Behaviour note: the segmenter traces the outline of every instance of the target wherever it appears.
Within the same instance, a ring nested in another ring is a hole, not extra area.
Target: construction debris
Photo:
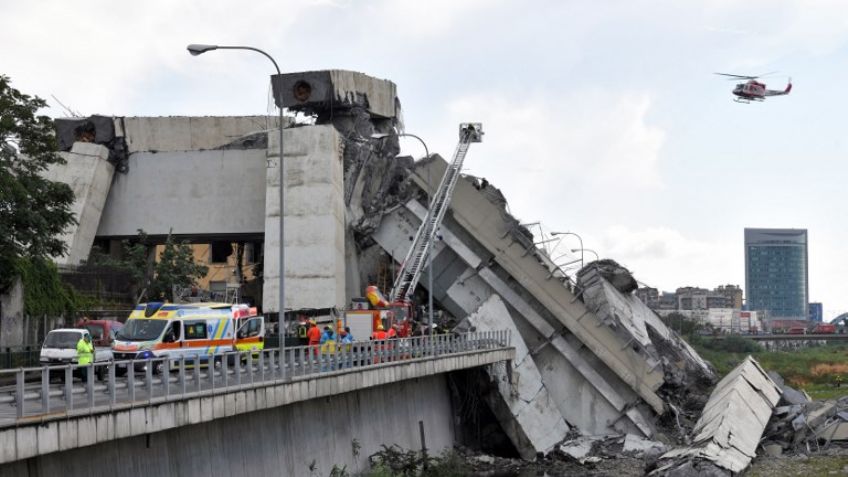
[[[664,382],[659,392],[666,402],[668,413],[674,415],[673,424],[668,430],[681,438],[692,427],[694,420],[704,406],[709,390],[715,381],[715,374],[709,363],[703,360],[691,346],[665,325],[656,313],[635,296],[622,290],[630,290],[636,281],[627,269],[614,261],[607,259],[588,264],[578,273],[577,284],[580,296],[590,310],[594,312],[605,325],[614,330],[631,346],[639,348],[642,354],[646,355],[650,363],[656,363],[664,371]]]
[[[792,402],[799,395],[807,395],[784,385],[783,405],[776,409],[764,433],[763,448],[768,454],[775,452],[775,446],[780,448],[781,454],[798,455],[809,455],[818,453],[833,446],[848,446],[848,395],[837,400]]]
[[[764,430],[781,395],[781,390],[753,358],[749,356],[717,384],[693,431],[693,443],[687,447],[673,450],[661,456],[661,464],[651,475],[660,476],[727,475],[736,474],[746,469],[754,457]]]

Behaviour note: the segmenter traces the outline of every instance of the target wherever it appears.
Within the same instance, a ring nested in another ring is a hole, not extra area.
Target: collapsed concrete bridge
[[[273,125],[268,118],[91,118],[60,121],[59,135],[68,164],[50,170],[50,177],[73,184],[79,224],[66,233],[70,252],[62,261],[73,264],[85,260],[93,242],[124,239],[143,229],[152,236],[175,235],[182,238],[245,237],[264,241],[264,312],[280,311],[276,298],[280,215],[285,224],[287,308],[343,308],[380,274],[387,261],[401,261],[420,222],[435,187],[424,178],[442,176],[447,163],[435,154],[416,163],[409,159],[396,160],[399,149],[396,135],[380,141],[373,136],[402,128],[395,84],[357,73],[336,71],[283,74],[272,81],[284,100],[280,106],[312,116],[312,123],[286,125],[283,155],[286,201],[282,215],[279,202],[280,152]],[[461,321],[464,328],[514,330],[516,355],[511,368],[488,375],[498,386],[485,398],[518,452],[528,458],[549,450],[573,429],[585,434],[631,433],[651,437],[660,432],[659,417],[685,407],[689,389],[712,382],[712,369],[627,290],[616,288],[606,268],[597,264],[584,269],[574,284],[534,242],[533,235],[505,210],[506,200],[495,187],[468,176],[459,181],[442,228],[443,240],[434,247],[433,294],[440,308]]]

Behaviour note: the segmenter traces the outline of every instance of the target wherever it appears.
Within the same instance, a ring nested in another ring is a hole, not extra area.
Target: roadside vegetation
[[[715,340],[695,335],[688,339],[702,357],[713,364],[720,376],[724,376],[750,354],[767,370],[775,371],[783,377],[787,384],[797,389],[806,391],[813,399],[829,399],[848,395],[848,346],[841,344],[834,344],[823,346],[816,346],[784,351],[767,351],[758,343],[740,336],[730,337],[723,340]]]

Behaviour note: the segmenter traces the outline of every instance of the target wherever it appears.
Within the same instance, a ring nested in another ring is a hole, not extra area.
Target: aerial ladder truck
[[[432,195],[428,210],[396,275],[388,300],[384,299],[374,285],[368,287],[367,296],[372,306],[377,309],[372,320],[372,326],[376,327],[380,322],[389,327],[392,321],[413,318],[413,307],[412,297],[421,275],[428,262],[428,256],[432,252],[440,225],[450,205],[455,187],[461,175],[462,166],[470,145],[482,141],[483,132],[481,123],[461,123],[459,129],[459,141],[452,158],[436,190]]]

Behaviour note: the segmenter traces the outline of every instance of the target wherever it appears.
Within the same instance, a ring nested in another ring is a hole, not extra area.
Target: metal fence
[[[121,404],[150,404],[187,397],[230,392],[234,390],[289,381],[295,378],[332,372],[341,373],[393,363],[468,352],[509,348],[510,332],[506,330],[349,343],[332,346],[303,346],[286,348],[282,356],[278,348],[198,357],[194,355],[177,358],[154,358],[145,360],[113,361],[82,366],[72,364],[0,371],[0,381],[6,379],[15,383],[0,392],[0,426],[11,425],[24,418],[83,414]]]
[[[0,347],[0,369],[28,367],[38,366],[41,347],[39,344],[32,344],[30,345],[24,345],[8,347]]]

